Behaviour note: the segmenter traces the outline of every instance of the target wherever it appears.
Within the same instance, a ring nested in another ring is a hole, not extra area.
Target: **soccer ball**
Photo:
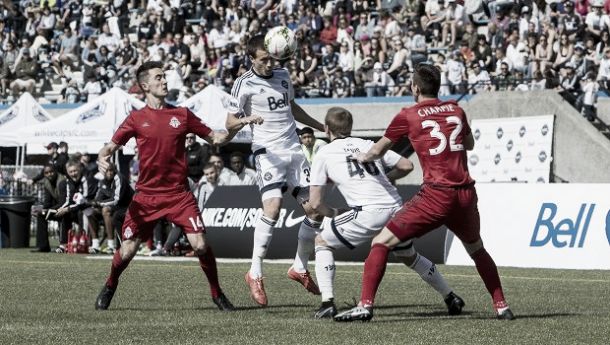
[[[295,52],[297,48],[297,43],[293,31],[284,26],[278,26],[269,30],[265,37],[264,42],[265,50],[274,58],[280,60],[286,59],[292,56]]]

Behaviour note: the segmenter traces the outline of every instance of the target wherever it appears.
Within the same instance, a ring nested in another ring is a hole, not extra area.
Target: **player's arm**
[[[262,124],[264,121],[262,117],[257,115],[252,115],[243,117],[238,113],[233,113],[229,112],[226,120],[225,125],[229,133],[229,134],[234,133],[233,136],[247,125],[252,124]]]
[[[322,123],[313,118],[309,115],[293,100],[291,100],[291,107],[293,115],[295,120],[305,125],[316,129],[322,132],[324,131],[324,127]]]
[[[407,158],[401,157],[393,168],[386,175],[389,180],[393,182],[407,175],[412,171],[413,171],[414,167],[413,163]]]
[[[391,140],[384,136],[376,142],[367,152],[363,153],[358,153],[355,157],[356,160],[362,163],[371,162],[382,158],[388,151],[392,147],[393,143]]]
[[[328,217],[336,217],[340,212],[338,209],[330,207],[324,202],[325,186],[321,185],[310,185],[309,190],[309,203],[315,212],[323,216]]]
[[[98,170],[103,173],[105,173],[110,163],[110,159],[115,152],[120,148],[120,146],[111,141],[106,143],[103,148],[99,151],[98,156],[97,162],[98,166]]]
[[[463,142],[464,148],[468,151],[469,151],[473,150],[475,142],[474,138],[471,132],[469,134],[465,136]]]

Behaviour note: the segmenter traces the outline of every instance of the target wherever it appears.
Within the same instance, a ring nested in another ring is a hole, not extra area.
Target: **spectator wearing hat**
[[[575,70],[575,66],[570,63],[566,63],[564,67],[560,71],[559,85],[557,89],[562,97],[573,106],[575,106],[578,97],[580,93],[580,88],[579,79],[576,74]]]
[[[570,39],[575,40],[582,32],[583,27],[582,26],[583,24],[581,16],[574,11],[574,2],[571,0],[564,0],[563,3],[564,13],[559,20],[562,25],[563,23],[564,31]]]
[[[390,87],[394,86],[394,81],[382,67],[382,64],[379,62],[375,62],[373,69],[373,73],[372,78],[370,82],[365,83],[366,92],[368,97],[380,97],[386,96],[388,91]]]
[[[605,16],[603,6],[604,8],[604,0],[593,0],[591,3],[591,11],[586,14],[585,21],[586,26],[585,30],[585,34],[593,36],[597,41],[601,36],[601,32],[604,28],[605,22]]]
[[[17,98],[20,92],[24,90],[32,94],[35,88],[35,80],[37,76],[38,68],[38,62],[31,56],[29,48],[22,48],[19,60],[16,64],[14,72],[15,80],[10,85],[14,97]]]
[[[579,79],[585,76],[593,62],[587,59],[586,59],[585,55],[586,49],[582,42],[577,42],[574,46],[574,52],[569,61],[569,63],[574,67],[576,75]]]

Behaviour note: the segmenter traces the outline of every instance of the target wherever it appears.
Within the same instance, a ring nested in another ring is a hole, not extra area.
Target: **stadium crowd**
[[[0,78],[3,98],[13,98],[24,90],[41,94],[52,89],[59,90],[59,102],[80,102],[96,97],[114,85],[138,94],[132,73],[144,60],[164,61],[170,90],[169,101],[180,102],[212,83],[228,91],[236,78],[250,67],[244,48],[248,38],[273,26],[284,25],[295,31],[299,49],[293,58],[282,63],[290,70],[297,97],[398,96],[411,94],[409,86],[414,65],[425,60],[441,67],[443,79],[442,95],[505,90],[556,89],[574,105],[593,105],[598,88],[607,91],[610,72],[610,0],[530,0],[472,1],[474,5],[482,4],[478,14],[468,16],[463,0],[384,0],[310,1],[288,0],[157,0],[69,1],[22,0],[4,1],[0,8],[0,56],[2,63]]]

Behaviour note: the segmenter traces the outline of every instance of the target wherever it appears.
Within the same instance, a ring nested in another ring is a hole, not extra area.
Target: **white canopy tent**
[[[209,127],[214,130],[221,130],[226,131],[225,123],[228,112],[228,106],[231,96],[214,85],[210,85],[203,90],[178,105],[179,106],[188,108],[196,115]],[[242,143],[250,143],[252,139],[252,133],[250,127],[246,125],[234,138],[231,142]]]
[[[97,152],[107,142],[111,139],[113,133],[131,111],[143,107],[144,103],[119,88],[114,88],[97,98],[61,116],[44,123],[17,130],[12,139],[27,145],[29,154],[46,154],[46,145],[51,142],[65,141],[69,143],[71,152]]]

